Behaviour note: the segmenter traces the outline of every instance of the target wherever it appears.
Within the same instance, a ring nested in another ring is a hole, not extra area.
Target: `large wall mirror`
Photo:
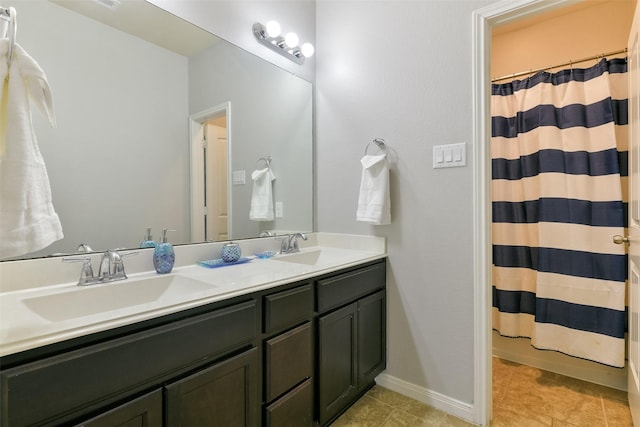
[[[312,231],[312,206],[312,84],[142,0],[122,0],[114,11],[91,0],[6,0],[3,7],[15,6],[18,15],[17,42],[43,67],[52,88],[58,126],[52,129],[38,111],[33,112],[34,127],[50,178],[54,205],[63,225],[64,239],[37,253],[27,254],[23,258],[73,253],[81,242],[98,251],[115,248],[136,248],[149,226],[154,239],[158,240],[162,228],[177,230],[169,234],[169,241],[178,244],[257,237],[264,232]],[[268,156],[274,177],[273,198],[279,215],[271,221],[254,221],[249,216],[252,193],[252,171],[266,167],[263,159]]]

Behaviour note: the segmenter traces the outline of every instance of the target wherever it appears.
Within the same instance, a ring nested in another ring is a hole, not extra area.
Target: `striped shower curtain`
[[[625,235],[627,182],[627,104],[626,59],[603,60],[587,69],[570,69],[554,73],[541,72],[529,78],[492,86],[492,138],[493,328],[505,337],[529,337],[534,348],[551,350],[617,367],[623,367],[625,355],[625,298],[627,262],[624,245],[613,245],[612,235]]]

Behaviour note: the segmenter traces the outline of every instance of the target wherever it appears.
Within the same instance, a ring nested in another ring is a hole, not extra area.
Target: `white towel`
[[[377,225],[385,225],[391,223],[390,204],[389,169],[386,153],[381,155],[366,155],[360,160],[363,167],[357,211],[356,216],[358,221],[368,222]]]
[[[272,181],[276,178],[270,168],[264,168],[266,169],[255,170],[252,174],[253,186],[250,211],[250,219],[257,221],[270,221],[274,220],[273,192],[272,185]]]
[[[9,39],[0,39],[0,81],[3,82],[0,93],[0,182],[0,258],[19,256],[42,249],[63,237],[62,229],[59,218],[53,207],[49,180],[44,161],[38,147],[31,119],[31,106],[36,105],[47,117],[52,127],[56,127],[51,91],[44,73],[38,64],[19,45],[15,45],[13,59],[9,68],[6,60],[9,47]]]

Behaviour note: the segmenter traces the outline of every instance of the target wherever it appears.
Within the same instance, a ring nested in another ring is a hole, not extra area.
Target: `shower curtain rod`
[[[576,64],[600,58],[603,58],[608,56],[621,54],[627,52],[626,48],[620,50],[604,53],[581,59],[574,61],[570,61],[562,64],[534,69],[528,71],[524,71],[510,74],[495,78],[491,80],[492,83],[503,80],[515,78],[527,75],[531,75],[541,71],[550,70],[556,68],[567,66],[572,66]]]

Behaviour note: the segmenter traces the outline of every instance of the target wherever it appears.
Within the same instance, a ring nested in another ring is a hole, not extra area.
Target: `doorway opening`
[[[231,193],[229,189],[230,141],[230,103],[225,103],[196,114],[190,117],[191,177],[191,232],[193,241],[217,241],[230,239],[231,221]]]
[[[516,26],[525,20],[553,10],[565,13],[578,2],[571,0],[558,0],[543,2],[525,0],[518,2],[500,2],[475,12],[473,21],[474,27],[474,145],[474,229],[475,313],[476,387],[474,394],[476,423],[487,425],[491,419],[492,405],[492,361],[493,349],[491,311],[492,301],[491,282],[492,247],[491,222],[491,159],[489,143],[491,136],[490,82],[492,77],[498,76],[491,70],[492,29],[506,24]],[[555,64],[552,60],[543,66]],[[524,70],[518,69],[510,72],[518,72]]]

